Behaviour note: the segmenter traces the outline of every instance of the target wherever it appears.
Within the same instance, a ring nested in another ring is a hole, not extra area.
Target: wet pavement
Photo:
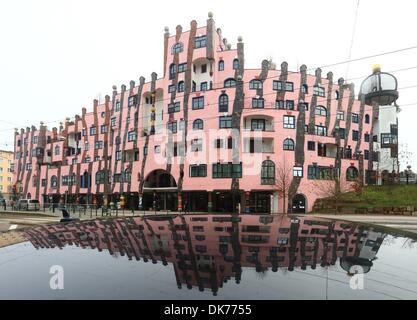
[[[404,235],[399,231],[388,231],[383,228],[338,220],[330,220],[312,216],[254,215],[162,215],[155,216],[108,219],[42,226],[35,226],[24,230],[8,232],[8,245],[0,249],[0,298],[7,299],[206,299],[417,299],[417,244],[415,239]],[[61,290],[51,290],[51,267],[62,267],[65,277],[65,287]]]

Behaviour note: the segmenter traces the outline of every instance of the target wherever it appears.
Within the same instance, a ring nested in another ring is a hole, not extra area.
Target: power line
[[[356,32],[357,19],[358,13],[359,8],[360,0],[357,1],[357,2],[355,15],[353,27],[351,41],[349,50],[348,59],[349,60],[351,59],[351,55],[354,41],[354,37]],[[346,79],[348,76],[350,63],[347,63],[346,75]]]
[[[325,68],[338,65],[364,60],[372,58],[396,53],[410,50],[417,49],[417,46],[413,46],[400,49],[384,52],[372,55],[360,57],[360,58],[351,59],[330,64],[321,66],[316,68],[309,68],[305,71],[310,71],[319,68]],[[396,70],[399,71],[403,71],[417,68],[417,66],[413,66],[415,67],[410,67]],[[209,90],[207,91],[212,91],[225,90],[224,86],[219,88]],[[58,121],[62,121],[62,118],[56,120],[45,122],[45,124],[53,123]],[[273,76],[267,77],[264,80],[275,78],[279,77],[280,75]],[[168,98],[164,99],[158,101],[158,102],[169,101],[172,99]],[[0,132],[5,131],[14,130],[14,128],[9,128],[11,129],[6,129],[0,130]],[[298,71],[296,72],[287,71],[287,73],[299,73]],[[401,89],[406,89],[411,88],[416,86],[412,86],[410,87],[406,87]],[[252,80],[245,82],[241,84],[247,84]],[[350,79],[348,80],[353,80],[361,77],[359,77]],[[90,112],[86,114],[91,114],[94,112]],[[283,71],[281,70],[272,70],[275,71]],[[388,71],[392,73],[396,71]],[[297,88],[293,91],[301,89]],[[215,83],[216,85],[222,83]],[[2,121],[5,122],[7,121]]]

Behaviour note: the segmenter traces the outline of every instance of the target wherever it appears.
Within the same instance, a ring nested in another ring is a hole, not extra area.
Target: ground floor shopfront
[[[121,209],[134,210],[159,211],[169,211],[176,212],[180,211],[193,212],[252,213],[277,213],[282,212],[281,201],[278,196],[278,192],[274,191],[255,190],[251,191],[235,190],[237,191],[225,190],[203,191],[184,191],[180,193],[174,188],[146,189],[142,195],[137,192],[121,193],[117,193],[105,196],[104,194],[49,194],[43,196],[43,202],[47,204],[51,203],[89,205],[99,206],[98,207],[114,205]],[[300,213],[305,212],[306,208],[305,197],[297,194],[289,204],[289,211],[296,213]]]

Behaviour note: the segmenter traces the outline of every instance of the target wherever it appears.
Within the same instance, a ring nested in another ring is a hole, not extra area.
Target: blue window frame
[[[192,100],[192,108],[193,110],[204,109],[204,96],[199,96],[201,97],[194,97]]]
[[[194,48],[196,49],[206,47],[206,35],[198,37],[195,37],[194,42]]]

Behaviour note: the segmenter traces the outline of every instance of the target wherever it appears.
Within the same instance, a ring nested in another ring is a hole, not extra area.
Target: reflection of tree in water
[[[405,239],[402,245],[402,248],[415,249],[417,248],[417,241],[413,239],[407,238],[409,239]]]
[[[385,237],[382,244],[385,246],[395,245],[396,241],[396,238],[395,238],[391,236],[386,236],[388,237]]]

